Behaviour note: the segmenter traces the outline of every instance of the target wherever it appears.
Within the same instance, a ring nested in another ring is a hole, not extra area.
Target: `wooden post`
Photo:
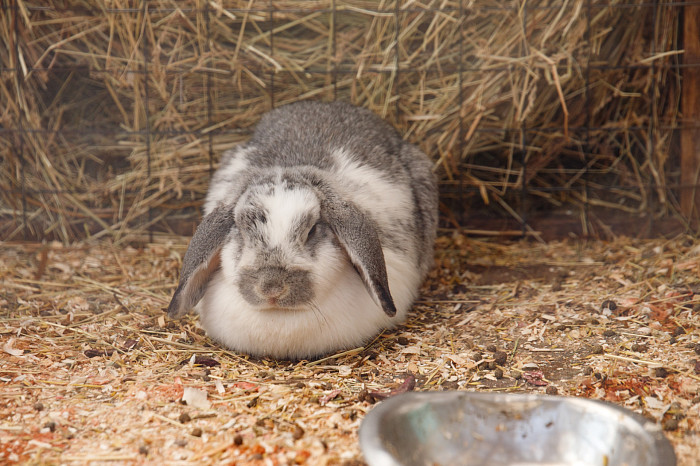
[[[682,83],[681,106],[682,116],[681,143],[681,181],[682,187],[680,191],[681,210],[685,217],[690,221],[694,228],[699,224],[700,216],[700,5],[685,5],[683,15],[683,22],[684,66],[682,73]]]

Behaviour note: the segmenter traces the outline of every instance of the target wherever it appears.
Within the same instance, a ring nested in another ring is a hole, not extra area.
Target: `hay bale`
[[[434,158],[446,201],[458,217],[489,202],[517,216],[523,183],[538,205],[598,205],[633,212],[673,208],[666,185],[676,174],[668,171],[679,97],[675,40],[681,6],[569,0],[563,2],[443,1],[392,2],[326,0],[277,2],[168,0],[48,1],[40,7],[17,0],[0,9],[0,100],[7,103],[0,111],[0,238],[56,238],[68,242],[87,235],[123,240],[191,233],[211,172],[223,150],[244,139],[261,114],[275,106],[304,99],[345,100],[370,108],[390,121]]]

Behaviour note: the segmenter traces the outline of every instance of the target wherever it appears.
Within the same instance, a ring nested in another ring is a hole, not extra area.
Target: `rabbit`
[[[431,161],[419,148],[403,140],[393,127],[368,110],[345,103],[300,102],[282,106],[263,115],[250,140],[226,152],[212,178],[203,209],[205,214],[184,255],[180,280],[167,310],[170,318],[179,318],[194,308],[207,335],[229,349],[255,356],[295,360],[316,357],[366,344],[381,331],[403,322],[434,259],[433,252],[438,213],[438,188]]]

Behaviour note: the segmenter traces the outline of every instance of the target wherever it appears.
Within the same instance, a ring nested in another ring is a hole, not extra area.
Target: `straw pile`
[[[123,241],[191,233],[211,172],[223,150],[244,139],[261,114],[273,107],[301,99],[347,100],[380,113],[432,156],[442,182],[445,202],[455,218],[490,204],[516,217],[522,210],[521,188],[525,180],[530,201],[535,207],[588,204],[634,212],[674,209],[667,184],[677,176],[668,162],[680,91],[672,66],[677,58],[675,38],[681,6],[628,4],[621,0],[544,2],[489,0],[477,2],[443,1],[308,1],[188,0],[46,2],[43,7],[17,0],[0,9],[0,153],[0,239],[51,238],[69,241],[88,235]]]

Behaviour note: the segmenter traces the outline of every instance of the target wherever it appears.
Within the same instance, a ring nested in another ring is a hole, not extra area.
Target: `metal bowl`
[[[672,447],[657,425],[637,414],[609,403],[586,399],[528,394],[456,392],[412,392],[393,397],[381,403],[369,412],[362,423],[359,433],[361,447],[366,460],[372,466],[417,465],[481,465],[496,466],[554,465],[601,466],[625,465],[634,466],[675,466],[676,458]]]

